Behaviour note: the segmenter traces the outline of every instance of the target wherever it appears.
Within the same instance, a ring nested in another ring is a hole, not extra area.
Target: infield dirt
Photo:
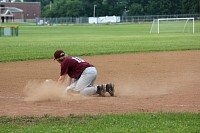
[[[96,84],[106,83],[111,82],[115,82],[116,96],[114,97],[96,97],[98,96],[86,97],[77,94],[67,95],[63,94],[64,87],[58,88],[56,85],[56,81],[59,76],[60,67],[58,63],[52,59],[53,60],[26,61],[6,63],[0,63],[1,72],[0,73],[0,116],[7,115],[7,116],[26,115],[45,115],[43,114],[56,115],[83,114],[121,113],[140,112],[200,112],[200,51],[181,51],[177,52],[158,52],[146,53],[128,54],[108,55],[86,56],[82,56],[82,58],[96,66],[98,73]],[[46,79],[52,79],[48,82],[45,82]]]

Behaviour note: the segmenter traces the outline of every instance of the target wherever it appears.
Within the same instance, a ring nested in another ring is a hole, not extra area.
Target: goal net
[[[158,33],[171,32],[190,32],[194,33],[194,18],[162,18],[158,19],[154,19],[152,24],[151,26],[150,33],[156,33],[160,34]]]

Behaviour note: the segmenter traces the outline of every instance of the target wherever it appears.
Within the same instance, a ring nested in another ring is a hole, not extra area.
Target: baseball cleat
[[[105,90],[105,85],[101,84],[103,85],[98,85],[97,88],[97,92],[95,93],[99,94],[99,96],[105,97],[106,89]]]
[[[114,84],[112,83],[108,83],[110,84],[106,84],[106,91],[111,95],[109,96],[114,96]]]

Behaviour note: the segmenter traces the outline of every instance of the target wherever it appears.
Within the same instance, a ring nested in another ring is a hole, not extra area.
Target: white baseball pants
[[[81,75],[81,77],[73,82],[70,86],[68,86],[66,90],[78,91],[79,92],[84,95],[89,96],[94,95],[96,93],[97,89],[96,85],[95,87],[94,84],[96,80],[97,72],[97,71],[95,67],[89,67],[85,69]]]

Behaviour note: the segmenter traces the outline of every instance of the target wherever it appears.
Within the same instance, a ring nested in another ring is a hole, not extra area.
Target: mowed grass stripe
[[[53,52],[57,49],[63,49],[70,55],[74,55],[78,56],[83,55],[109,54],[118,53],[146,52],[153,51],[163,51],[186,50],[200,50],[200,32],[192,33],[171,33],[153,34],[149,34],[151,23],[146,23],[142,24],[108,25],[81,25],[59,26],[28,26],[19,25],[19,37],[0,37],[0,55],[1,57],[0,62],[25,60],[47,59],[52,58]],[[196,29],[200,28],[199,23],[196,27]]]

